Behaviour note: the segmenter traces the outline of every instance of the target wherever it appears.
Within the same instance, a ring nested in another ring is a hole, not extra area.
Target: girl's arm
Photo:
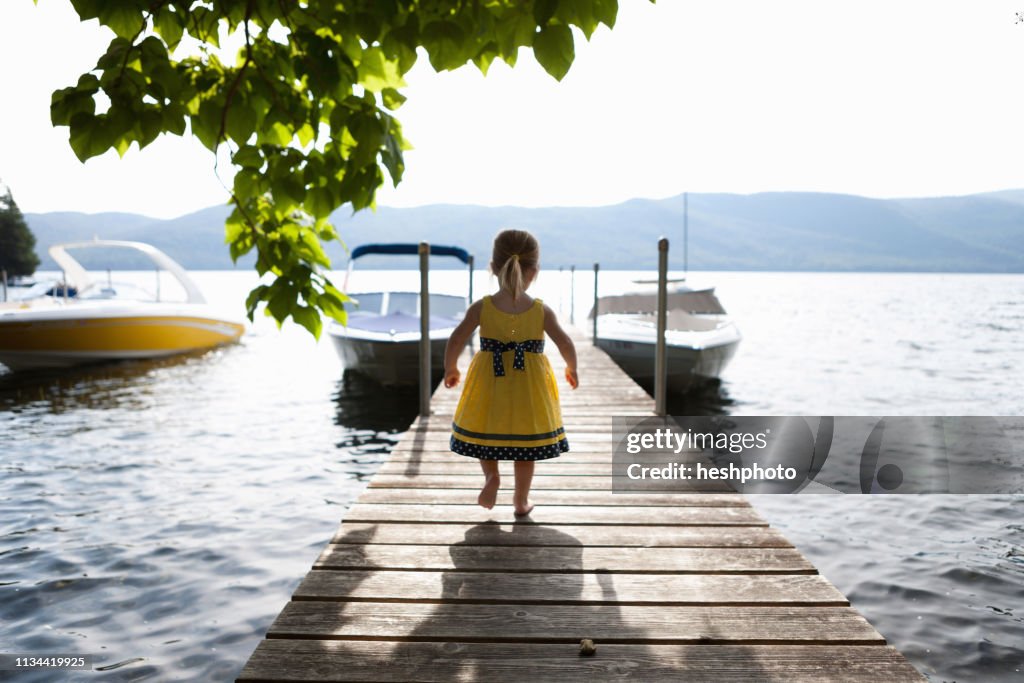
[[[464,318],[451,334],[446,344],[444,360],[444,384],[447,389],[457,385],[461,375],[457,366],[459,357],[479,324],[482,301],[476,301],[468,308]]]
[[[561,327],[554,312],[545,304],[544,309],[544,331],[552,339],[566,363],[565,375],[567,380],[572,388],[576,389],[579,385],[577,373],[577,358],[574,343]]]

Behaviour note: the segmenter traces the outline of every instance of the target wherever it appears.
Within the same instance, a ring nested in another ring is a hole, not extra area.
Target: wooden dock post
[[[614,415],[653,415],[653,401],[601,351],[578,338],[580,389],[571,391],[561,383],[563,413],[571,451],[552,461],[537,463],[532,499],[538,505],[530,517],[515,521],[511,504],[512,469],[504,467],[497,506],[488,512],[474,503],[482,478],[478,462],[448,452],[449,427],[459,391],[438,388],[432,414],[417,419],[381,467],[242,669],[237,681],[469,681],[546,683],[624,681],[920,681],[925,680],[778,531],[770,527],[739,493],[611,493],[611,420]],[[583,638],[596,644],[594,656],[578,656]],[[561,378],[560,358],[550,357]]]
[[[430,247],[428,242],[420,242],[418,247],[420,282],[420,304],[419,308],[420,328],[419,355],[419,410],[421,416],[429,416],[430,412],[431,392],[432,385],[431,378],[431,350],[429,296],[429,267]]]
[[[664,417],[667,413],[667,342],[666,338],[667,320],[667,274],[669,241],[663,237],[658,240],[658,266],[655,358],[654,383],[655,414]]]

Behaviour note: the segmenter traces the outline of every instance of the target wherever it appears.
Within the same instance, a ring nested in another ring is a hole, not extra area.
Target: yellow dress
[[[536,460],[552,458],[569,449],[562,422],[555,374],[544,352],[544,309],[540,299],[535,299],[533,305],[523,313],[511,314],[500,311],[493,304],[489,295],[483,299],[480,317],[481,349],[474,355],[467,372],[463,389],[454,417],[450,447],[455,453],[486,460]]]

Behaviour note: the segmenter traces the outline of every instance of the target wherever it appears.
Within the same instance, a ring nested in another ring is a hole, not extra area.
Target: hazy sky
[[[600,29],[589,44],[578,36],[576,63],[561,84],[548,77],[524,51],[514,71],[497,62],[485,79],[471,65],[455,73],[435,74],[423,58],[409,78],[408,101],[398,114],[415,149],[408,153],[405,182],[378,195],[382,205],[408,206],[442,202],[496,205],[603,205],[638,197],[665,197],[684,192],[828,191],[881,197],[948,195],[1024,187],[1024,24],[1014,23],[1021,1],[741,1],[622,0],[615,30]],[[120,160],[113,151],[82,165],[67,145],[67,129],[49,126],[50,92],[73,83],[102,53],[111,35],[93,22],[80,25],[67,0],[4,0],[0,6],[0,60],[3,76],[0,136],[0,173],[24,211],[128,211],[169,218],[225,201],[226,194],[215,175],[212,155],[191,139],[166,137],[140,152],[134,147]]]

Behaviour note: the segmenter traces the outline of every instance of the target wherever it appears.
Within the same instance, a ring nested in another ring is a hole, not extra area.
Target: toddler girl
[[[515,516],[525,516],[534,508],[528,498],[536,460],[552,458],[569,449],[561,418],[556,379],[544,351],[544,333],[552,339],[566,363],[565,377],[574,390],[578,385],[576,352],[573,342],[561,328],[552,309],[525,293],[539,272],[539,244],[530,233],[520,230],[503,230],[495,239],[490,269],[498,278],[499,291],[472,304],[448,340],[445,355],[445,387],[452,388],[461,380],[456,361],[478,325],[480,329],[480,352],[473,356],[454,418],[450,443],[453,452],[479,459],[485,478],[477,503],[488,509],[493,508],[500,484],[497,460],[514,460],[515,488],[513,500]]]

